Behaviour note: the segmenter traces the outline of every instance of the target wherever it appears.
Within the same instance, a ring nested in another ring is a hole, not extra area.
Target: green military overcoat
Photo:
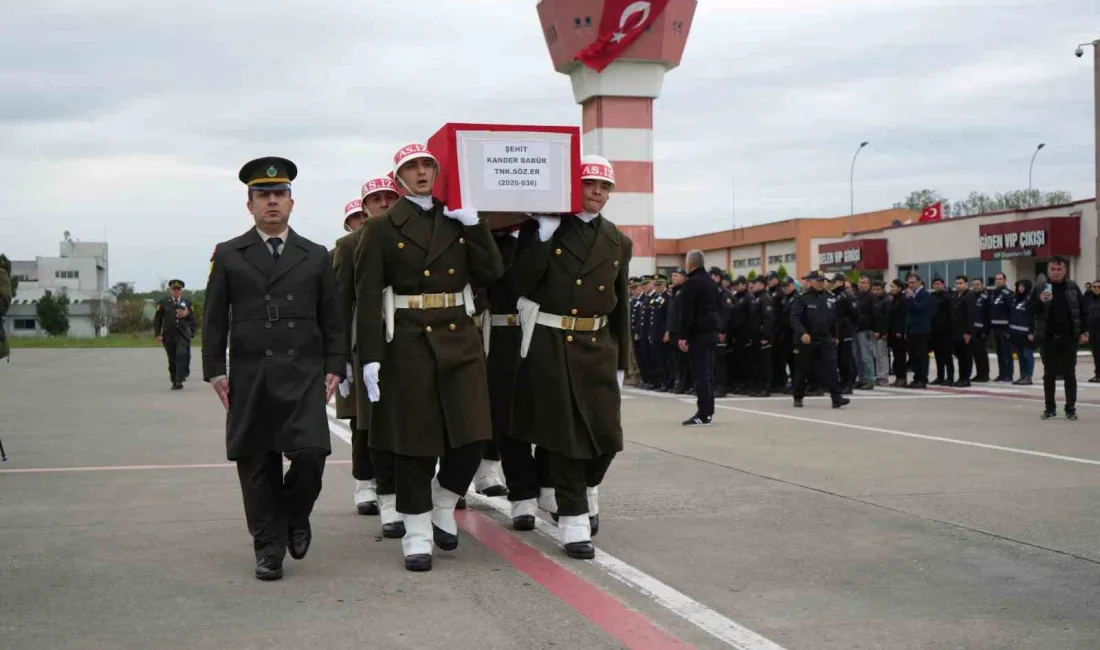
[[[511,436],[571,458],[586,459],[623,450],[620,410],[621,400],[616,371],[628,369],[631,343],[628,278],[628,268],[632,253],[632,241],[601,215],[598,219],[598,231],[591,248],[586,245],[579,228],[580,219],[568,214],[548,242],[539,241],[537,221],[528,222],[521,230],[514,265],[519,292],[540,305],[540,313],[587,318],[606,316],[610,323],[598,332],[569,331],[536,325],[526,358],[519,360],[513,402]]]
[[[357,351],[354,326],[356,290],[354,269],[355,253],[363,229],[359,229],[338,239],[331,253],[334,268],[339,288],[339,298],[341,313],[349,332],[348,350],[350,350],[349,361],[353,368],[352,393],[346,399],[337,393],[336,398],[337,418],[342,419],[355,418],[357,429],[368,430],[370,418],[370,402],[367,398],[361,375]]]
[[[362,365],[379,361],[381,400],[371,407],[370,446],[407,456],[440,457],[450,448],[492,438],[484,351],[480,334],[463,306],[428,309],[400,309],[395,312],[393,341],[386,342],[382,305],[383,289],[391,286],[397,295],[461,293],[466,285],[486,287],[503,274],[503,264],[485,219],[470,227],[444,216],[442,203],[435,201],[430,212],[403,198],[384,214],[365,223],[355,262],[356,285],[357,343]]]

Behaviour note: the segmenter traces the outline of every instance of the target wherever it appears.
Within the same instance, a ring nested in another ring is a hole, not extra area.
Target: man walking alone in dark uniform
[[[185,285],[183,280],[174,279],[169,282],[171,295],[160,300],[157,305],[154,320],[154,331],[156,338],[165,348],[168,358],[169,372],[173,390],[181,390],[186,379],[189,374],[191,342],[196,325],[191,303],[180,294]]]
[[[808,290],[793,300],[791,311],[791,325],[796,344],[796,369],[793,394],[795,407],[802,408],[807,379],[812,367],[818,380],[831,395],[833,408],[839,408],[850,403],[849,399],[843,397],[838,386],[837,367],[837,340],[839,333],[836,297],[825,291],[823,275],[816,271],[812,271],[803,278],[809,286]]]
[[[331,451],[327,406],[346,372],[347,341],[338,301],[337,283],[327,249],[290,230],[288,220],[294,205],[290,185],[298,170],[290,160],[271,157],[254,160],[242,166],[238,179],[248,187],[248,206],[256,225],[241,236],[218,244],[212,257],[203,313],[203,373],[227,410],[227,458],[236,463],[256,559],[255,576],[262,581],[282,578],[284,555],[288,548],[293,559],[303,559],[312,539],[309,516],[320,493],[325,460]],[[283,455],[290,459],[290,469],[283,475]],[[228,368],[225,351],[232,338]]]
[[[714,354],[716,349],[719,324],[718,293],[717,287],[705,269],[703,252],[693,249],[686,255],[687,281],[679,298],[680,302],[681,327],[679,345],[680,349],[688,354],[695,385],[697,398],[697,413],[682,423],[686,426],[711,425],[714,413]]]

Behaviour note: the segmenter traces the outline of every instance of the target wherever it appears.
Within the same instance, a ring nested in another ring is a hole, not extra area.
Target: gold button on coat
[[[598,340],[597,337],[592,337],[591,340],[592,343],[597,343]]]
[[[554,250],[556,255],[561,255],[562,253],[562,249],[558,248]]]
[[[449,329],[452,331],[456,330],[456,325],[452,323],[452,324],[449,325]]]
[[[605,290],[605,286],[604,285],[600,285],[598,288],[598,291],[602,291],[601,292]]]
[[[575,316],[576,315],[578,314],[578,309],[572,309],[571,312],[571,314]]]
[[[458,241],[459,241],[460,244],[465,244],[466,241],[464,237],[460,237]]]
[[[432,328],[431,326],[427,326],[426,328],[426,332],[430,333],[432,332]]]
[[[455,275],[456,271],[453,268],[448,270],[448,274],[451,275]]]
[[[572,335],[568,335],[566,340],[568,341],[566,342],[573,342],[574,338]]]
[[[403,249],[405,247],[405,243],[404,242],[400,242],[396,245],[399,249]]]
[[[575,283],[578,286],[582,286],[583,283],[581,279],[577,279]]]
[[[430,270],[426,270],[428,269],[424,270],[423,275],[426,277],[430,276],[431,274]]]

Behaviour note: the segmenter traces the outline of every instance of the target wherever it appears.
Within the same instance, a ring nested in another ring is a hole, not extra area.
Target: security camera
[[[1084,53],[1083,48],[1079,46],[1078,46],[1075,51],[1075,56],[1079,58],[1083,57]]]

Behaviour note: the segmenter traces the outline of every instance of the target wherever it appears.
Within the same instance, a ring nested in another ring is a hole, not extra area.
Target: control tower
[[[600,154],[613,163],[616,177],[615,193],[603,213],[634,241],[630,275],[655,273],[653,176],[653,102],[661,93],[664,75],[680,63],[697,4],[696,0],[540,0],[537,7],[545,39],[556,70],[571,77],[575,101],[582,105],[583,154]]]

